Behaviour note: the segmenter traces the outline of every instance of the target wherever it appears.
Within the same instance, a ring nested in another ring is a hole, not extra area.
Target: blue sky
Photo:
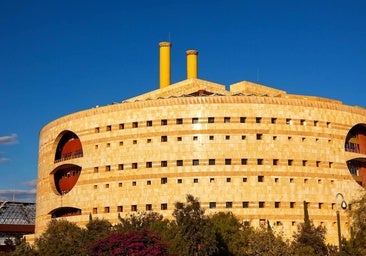
[[[120,101],[158,88],[159,42],[171,40],[172,44],[172,83],[184,80],[186,75],[185,50],[198,49],[198,78],[227,85],[244,80],[256,82],[292,93],[325,97],[340,100],[345,104],[365,107],[366,63],[366,1],[338,0],[299,0],[295,1],[275,0],[217,0],[203,1],[199,0],[171,1],[166,0],[102,1],[2,0],[0,4],[0,159],[0,200],[34,201],[35,183],[37,178],[38,144],[40,129],[49,122],[64,115],[93,107]]]

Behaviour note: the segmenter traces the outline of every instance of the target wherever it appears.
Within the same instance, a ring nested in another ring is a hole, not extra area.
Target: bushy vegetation
[[[119,224],[113,225],[106,220],[94,219],[90,216],[89,222],[84,229],[76,225],[65,220],[52,220],[48,225],[47,229],[35,242],[33,247],[23,240],[19,241],[13,256],[41,256],[45,255],[60,256],[80,255],[101,256],[107,255],[114,256],[152,256],[157,255],[164,256],[168,255],[191,256],[232,256],[236,255],[247,256],[293,256],[329,256],[338,255],[338,247],[326,245],[325,238],[326,230],[320,226],[316,227],[310,219],[307,211],[306,202],[304,202],[304,222],[300,224],[291,241],[285,240],[280,234],[276,234],[271,228],[269,224],[265,227],[257,229],[244,225],[230,212],[220,212],[207,216],[198,199],[191,195],[187,195],[186,202],[177,202],[173,214],[173,220],[164,219],[162,215],[154,212],[142,212],[124,217],[119,216]],[[366,195],[359,200],[353,202],[354,210],[350,212],[353,220],[353,234],[350,240],[343,239],[343,255],[353,256],[366,254]]]

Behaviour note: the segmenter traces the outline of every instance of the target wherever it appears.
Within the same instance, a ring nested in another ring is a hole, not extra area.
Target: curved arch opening
[[[70,216],[81,215],[81,209],[73,207],[61,207],[56,209],[55,209],[50,212],[49,214],[50,214],[52,218],[66,217]]]
[[[56,188],[57,192],[61,195],[68,193],[75,185],[76,184],[81,173],[81,169],[83,169],[79,166],[70,164],[66,164],[58,167],[53,171],[53,175]]]
[[[347,166],[352,176],[359,185],[365,188],[366,188],[366,158],[357,158],[347,161]]]
[[[55,162],[58,162],[68,160],[74,158],[82,157],[83,156],[83,152],[82,145],[80,140],[76,134],[70,131],[65,131],[59,141],[56,148],[55,157]]]
[[[366,154],[366,125],[364,124],[358,124],[351,128],[346,137],[345,146],[345,151],[350,152],[358,153],[362,154]]]

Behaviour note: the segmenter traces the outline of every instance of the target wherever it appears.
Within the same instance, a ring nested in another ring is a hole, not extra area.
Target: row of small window
[[[186,165],[196,166],[201,165],[216,165],[216,164],[220,165],[224,164],[225,165],[248,165],[248,158],[243,158],[239,160],[235,160],[235,164],[230,157],[225,159],[221,159],[218,161],[215,159],[202,160],[198,159],[186,160],[176,160],[175,165],[179,167]],[[149,161],[144,164],[146,166],[143,168],[164,167],[168,167],[168,163],[171,161],[162,160],[164,161],[156,162]],[[271,165],[275,166],[286,163],[287,166],[293,166],[296,160],[289,159],[285,162],[281,160],[277,159],[272,159]],[[256,165],[262,165],[269,164],[271,163],[266,163],[264,159],[256,159]],[[130,164],[130,169],[139,169],[139,163],[135,162]],[[301,166],[310,166],[310,161],[306,160],[301,160]],[[324,167],[321,161],[312,161],[315,163],[315,167]],[[118,164],[118,170],[123,170],[128,169],[124,164]],[[327,168],[333,168],[333,162],[327,162]],[[105,165],[105,171],[111,171],[111,165]],[[99,172],[99,167],[94,167],[94,171],[95,173]]]
[[[224,203],[225,208],[229,209],[234,207],[239,208],[237,207],[246,208],[266,208],[270,207],[279,208],[283,208],[283,206],[291,208],[296,208],[299,204],[296,202],[290,202],[285,204],[279,201],[270,204],[263,201],[260,201],[256,203],[251,202],[247,201],[244,201],[239,204],[237,203],[234,205],[232,201],[228,201]],[[217,208],[217,202],[208,202],[208,209],[213,209]],[[147,211],[151,211],[155,210],[152,204],[146,204],[144,210]],[[160,210],[168,210],[168,203],[160,203]],[[324,202],[320,202],[316,204],[317,209],[324,209],[325,207]],[[138,211],[138,206],[135,204],[130,206],[130,211],[134,212]],[[111,210],[109,206],[105,206],[103,213],[110,213]],[[119,205],[116,210],[119,212],[123,212],[125,208],[121,205]],[[332,202],[331,207],[332,211],[336,208],[336,204]],[[95,207],[93,210],[93,214],[97,214],[99,209]],[[310,204],[311,203],[307,202],[307,208],[310,208]],[[303,203],[301,203],[300,207],[303,207]]]
[[[215,123],[219,118],[219,122],[228,123],[232,122],[232,118],[230,117],[217,118],[213,117],[204,118],[192,117],[190,123],[194,124],[203,123]],[[308,121],[304,119],[297,119],[285,118],[283,124],[292,125],[297,121],[299,125],[305,126],[309,123],[312,123],[313,126],[319,126],[319,121],[317,120]],[[263,120],[267,118],[255,117],[255,123],[264,123],[277,124],[279,119],[277,118],[268,118],[269,122],[263,122]],[[181,125],[188,121],[182,118],[178,118],[174,120],[169,120],[170,121],[177,125]],[[161,126],[165,126],[169,124],[168,123],[168,119],[162,119],[158,121]],[[247,117],[240,117],[239,119],[233,122],[247,123]],[[140,123],[136,121],[131,123],[131,128],[138,128]],[[150,127],[154,125],[152,120],[146,120],[146,127]],[[125,123],[119,123],[119,129],[125,129]],[[106,125],[106,131],[112,131],[112,125]],[[100,127],[96,127],[95,130],[96,134],[100,132]],[[330,127],[331,122],[326,122],[326,127]]]
[[[168,182],[168,178],[163,176],[160,180],[160,184],[167,184]],[[265,182],[265,176],[259,175],[261,176],[256,176],[259,183]],[[323,180],[321,179],[313,179],[315,180],[317,184],[323,184]],[[225,179],[227,183],[228,183],[232,182],[232,178],[230,177],[226,177]],[[304,177],[303,181],[304,185],[309,183],[309,179]],[[177,184],[182,184],[183,180],[179,177],[176,181]],[[244,177],[240,180],[245,183],[248,182],[248,177]],[[215,183],[215,180],[216,181],[214,177],[210,177],[209,180],[210,183]],[[295,183],[295,178],[288,178],[289,183]],[[279,183],[280,179],[276,177],[272,179],[275,183]],[[147,180],[145,185],[152,185],[152,180]],[[137,181],[133,180],[131,183],[132,186],[137,186]],[[193,178],[193,183],[199,183],[199,179],[197,178]],[[103,186],[105,186],[105,188],[110,188],[110,185],[111,184],[107,183]],[[123,186],[123,182],[119,182],[117,186],[122,187]],[[334,184],[334,180],[332,178],[329,183]],[[94,185],[94,189],[98,189],[98,185]],[[281,178],[284,179],[286,178]]]
[[[168,142],[168,136],[164,135],[160,137],[160,142]],[[263,140],[263,134],[255,134],[256,138],[256,140]],[[195,135],[191,137],[193,141],[198,141],[199,137],[196,135]],[[181,142],[179,141],[183,141],[183,140],[182,136],[178,136],[177,138],[176,136],[176,141]],[[224,135],[225,140],[230,140],[232,136],[228,135]],[[209,140],[214,140],[215,138],[215,136],[213,135],[209,135]],[[241,135],[241,140],[246,140],[247,138],[247,136],[245,135]],[[146,141],[146,143],[152,143],[152,139],[151,138],[147,138]],[[133,141],[132,139],[132,144],[136,145],[138,141],[135,138]],[[272,140],[276,141],[278,138],[277,134],[276,136],[272,136]],[[293,140],[293,137],[291,136],[287,136],[287,140],[289,141]],[[304,142],[308,139],[305,137],[301,137],[301,142]],[[123,146],[125,142],[121,141],[119,143],[120,146]],[[99,145],[97,143],[95,146],[95,149],[99,149]],[[319,142],[320,139],[319,138],[315,138],[315,142]],[[111,147],[111,143],[106,143],[107,147]],[[333,141],[329,139],[328,138],[328,143],[330,143]]]

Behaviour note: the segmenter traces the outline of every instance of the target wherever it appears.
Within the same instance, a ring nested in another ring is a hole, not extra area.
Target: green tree
[[[37,256],[38,254],[34,247],[29,244],[23,237],[21,240],[20,238],[20,243],[17,245],[15,251],[10,255],[13,256]]]
[[[242,226],[237,218],[230,212],[219,212],[209,216],[209,220],[213,226],[215,231],[218,250],[217,255],[235,255],[236,247],[239,243],[238,244],[238,240],[242,238],[241,234]]]
[[[185,256],[194,256],[213,255],[217,250],[217,246],[215,234],[215,230],[209,219],[204,216],[205,209],[201,208],[199,200],[191,195],[186,195],[186,203],[177,202],[175,205],[175,209],[172,216],[175,218],[176,229],[171,229],[176,231],[175,238],[171,241],[175,248],[178,255]]]
[[[351,237],[348,241],[344,239],[342,241],[342,247],[343,251],[349,255],[366,255],[366,191],[361,196],[361,197],[351,202],[352,208],[349,212],[349,214],[352,220]]]
[[[293,255],[321,256],[328,255],[328,249],[325,240],[326,229],[321,226],[315,227],[312,221],[310,220],[307,207],[307,204],[304,200],[304,223],[301,223],[298,227],[298,232],[293,235],[294,239],[292,243],[292,247]]]
[[[91,248],[95,242],[110,235],[112,226],[110,222],[108,220],[102,219],[93,219],[90,217],[89,221],[86,225],[86,229],[82,230],[84,231],[83,241],[86,252],[89,252]]]
[[[66,220],[51,220],[48,225],[46,230],[40,237],[35,239],[35,245],[38,249],[39,256],[40,255],[65,256],[73,255],[74,256],[85,255],[85,251],[83,241],[83,231],[77,225]]]

